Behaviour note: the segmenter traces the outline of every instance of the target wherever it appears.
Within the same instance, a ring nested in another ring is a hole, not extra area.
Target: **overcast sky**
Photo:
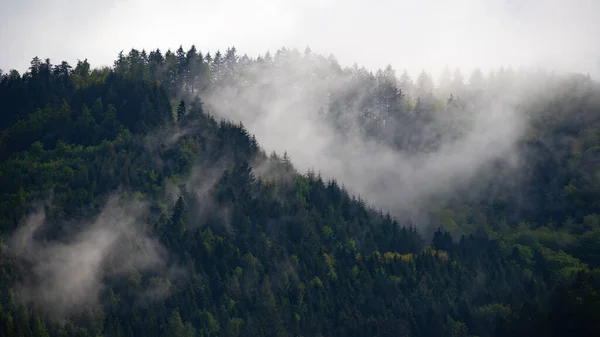
[[[412,74],[423,69],[436,72],[445,66],[462,68],[467,71],[475,67],[486,69],[503,65],[535,65],[562,71],[582,71],[596,77],[600,76],[600,0],[305,0],[70,0],[0,0],[0,68],[25,70],[33,56],[48,57],[55,63],[65,60],[73,64],[79,59],[87,58],[94,65],[110,65],[120,50],[166,48],[177,48],[181,43],[186,49],[194,43],[203,53],[235,45],[239,52],[254,56],[283,46],[304,49],[308,44],[314,52],[335,55],[342,65],[360,64],[373,70],[391,64],[397,69],[408,69]]]

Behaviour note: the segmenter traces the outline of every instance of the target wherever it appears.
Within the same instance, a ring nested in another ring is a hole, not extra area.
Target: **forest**
[[[285,48],[253,58],[238,55],[235,47],[204,54],[192,46],[188,49],[120,52],[111,67],[93,67],[84,59],[73,66],[34,57],[27,72],[0,72],[0,336],[128,336],[450,336],[600,336],[600,84],[583,74],[556,74],[540,70],[500,68],[487,75],[477,69],[466,79],[459,70],[446,69],[438,80],[423,70],[414,81],[407,72],[398,75],[391,65],[374,73],[356,65],[344,68],[332,57]]]

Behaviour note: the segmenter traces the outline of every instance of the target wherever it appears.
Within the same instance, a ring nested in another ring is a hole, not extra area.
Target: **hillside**
[[[343,68],[332,58],[286,49],[254,59],[237,56],[235,49],[204,55],[193,47],[188,50],[120,53],[112,68],[93,69],[85,60],[73,67],[33,58],[28,73],[7,72],[0,79],[0,235],[0,336],[593,336],[600,335],[600,269],[600,213],[597,190],[600,137],[600,85],[585,76],[564,76],[504,69],[489,77],[475,72],[467,85],[458,72],[437,84],[424,71],[414,84],[406,73],[398,77],[391,66],[374,74],[359,68]]]

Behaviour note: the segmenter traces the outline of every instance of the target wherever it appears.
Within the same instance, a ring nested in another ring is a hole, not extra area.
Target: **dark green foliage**
[[[177,119],[180,120],[181,120],[186,113],[186,107],[184,101],[181,101],[179,105],[178,104],[177,113]]]
[[[0,243],[0,336],[433,336],[599,336],[598,316],[600,311],[599,243],[600,224],[597,185],[598,112],[592,98],[599,93],[587,84],[573,96],[589,109],[575,109],[575,114],[561,114],[562,101],[556,98],[556,119],[537,126],[521,145],[530,160],[523,189],[498,189],[499,180],[511,172],[497,167],[498,180],[489,180],[489,188],[474,195],[461,191],[431,216],[437,231],[429,235],[365,205],[365,201],[349,194],[336,180],[324,180],[314,173],[298,174],[288,154],[267,156],[241,123],[215,119],[205,112],[198,94],[236,80],[246,59],[238,57],[234,48],[204,56],[193,47],[189,50],[120,53],[113,69],[91,69],[87,61],[79,61],[74,70],[64,62],[56,67],[35,57],[29,72],[21,76],[11,72],[0,77],[0,99],[2,103],[0,157],[0,233],[8,239],[37,201],[50,200],[45,210],[52,225],[46,234],[48,242],[63,234],[60,224],[70,224],[97,214],[107,196],[118,190],[151,203],[148,219],[153,234],[169,252],[168,263],[184,271],[176,276],[143,271],[130,279],[107,277],[97,310],[57,322],[20,298],[17,286],[30,267],[20,261],[6,244]],[[357,72],[347,92],[334,92],[329,112],[340,131],[347,127],[344,112],[361,89],[373,93],[360,103],[364,133],[388,141],[399,150],[428,151],[439,145],[440,134],[424,134],[440,104],[430,93],[430,80],[425,73],[418,78],[415,98],[400,90],[391,67],[374,75]],[[170,285],[167,296],[141,302],[138,294],[148,285]],[[447,113],[462,109],[469,101],[452,97],[444,108]],[[569,142],[552,141],[554,135],[570,135]],[[256,61],[265,65],[275,61],[268,55]]]

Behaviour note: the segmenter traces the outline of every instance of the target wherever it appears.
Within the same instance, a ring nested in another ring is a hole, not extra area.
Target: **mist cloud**
[[[361,113],[360,106],[371,94],[368,88],[358,87],[352,81],[353,73],[364,71],[359,69],[342,69],[336,66],[336,61],[311,54],[304,55],[294,50],[274,55],[274,60],[241,65],[240,76],[231,81],[217,84],[214,89],[201,95],[209,110],[219,116],[242,121],[267,151],[288,152],[295,166],[303,173],[310,169],[321,172],[325,178],[334,178],[347,187],[351,193],[359,194],[373,205],[398,215],[408,213],[413,217],[421,212],[431,198],[449,195],[486,171],[494,163],[500,162],[515,169],[520,162],[516,145],[528,128],[530,116],[524,113],[523,104],[540,97],[539,93],[545,90],[544,75],[525,76],[517,79],[514,73],[506,72],[507,80],[488,81],[494,83],[497,87],[478,88],[473,84],[447,89],[455,94],[475,95],[476,99],[466,98],[467,105],[454,111],[439,111],[433,116],[435,124],[446,125],[444,130],[423,130],[412,133],[420,137],[435,133],[442,135],[436,148],[428,151],[416,151],[400,150],[381,140],[367,137],[357,121]],[[354,106],[344,107],[341,118],[346,124],[343,133],[330,122],[328,107],[336,93],[352,92]],[[415,126],[409,124],[395,130],[404,137],[409,137]],[[460,136],[451,136],[453,124],[459,123]],[[416,95],[406,98],[405,105],[416,100]],[[416,92],[430,89],[420,88],[417,79]],[[410,115],[404,122],[410,123]]]
[[[12,251],[25,265],[17,289],[21,298],[54,317],[61,318],[95,308],[99,305],[99,297],[105,286],[105,278],[113,276],[126,276],[133,271],[156,270],[166,271],[165,251],[159,242],[147,234],[143,218],[147,207],[140,202],[124,203],[116,197],[112,197],[94,220],[71,225],[72,231],[60,240],[48,240],[44,233],[50,229],[42,209],[30,215],[8,243]]]

